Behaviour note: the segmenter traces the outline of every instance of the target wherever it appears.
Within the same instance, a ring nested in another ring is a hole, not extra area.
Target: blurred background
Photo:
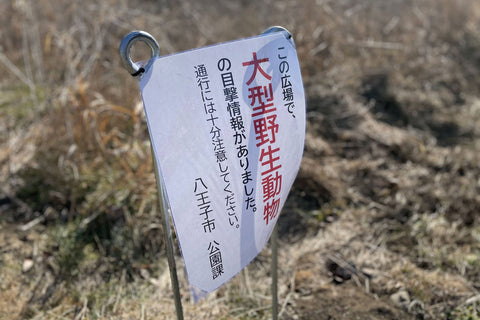
[[[475,0],[426,0],[184,1],[3,0],[0,7],[0,319],[175,319],[147,130],[137,81],[121,67],[118,50],[121,39],[132,30],[146,30],[158,40],[162,55],[229,40],[257,35],[274,24],[287,28],[295,38],[307,97],[307,128],[305,152],[300,172],[279,221],[279,287],[280,319],[480,319],[480,3]],[[181,259],[177,257],[186,319],[270,319],[270,250],[266,249],[237,277],[196,305],[192,305]],[[133,58],[149,58],[141,44],[133,49]]]

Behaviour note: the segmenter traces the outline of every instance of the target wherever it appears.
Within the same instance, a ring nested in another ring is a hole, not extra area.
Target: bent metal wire
[[[140,75],[150,68],[155,59],[160,56],[160,48],[154,37],[145,31],[133,31],[123,38],[120,45],[119,50],[122,63],[126,70],[134,77]],[[155,157],[152,150],[152,154],[155,170],[161,213],[163,218],[162,221],[165,232],[165,239],[167,256],[174,297],[177,316],[177,320],[184,320],[183,311],[175,262],[173,240],[170,224],[169,210],[164,189],[159,174]],[[278,253],[277,246],[278,230],[276,225],[273,231],[271,239],[272,255],[272,316],[273,320],[278,320],[278,306],[277,287]],[[130,50],[133,44],[139,40],[147,44],[151,51],[151,56],[147,63],[143,66],[132,61],[130,55]],[[288,30],[280,26],[272,26],[264,31],[262,35],[278,32],[282,32],[288,40],[292,40],[292,35]]]
[[[119,48],[120,55],[122,63],[129,73],[134,77],[139,75],[149,68],[155,59],[153,59],[160,55],[160,48],[155,38],[148,33],[143,31],[133,31],[123,38]],[[178,320],[183,320],[183,310],[180,292],[174,253],[173,239],[171,230],[168,204],[159,173],[152,146],[152,155],[159,198],[160,209],[162,217],[162,225],[163,227],[166,246],[166,250],[175,305]],[[148,45],[151,50],[151,56],[145,67],[142,67],[132,61],[130,57],[130,49],[135,42],[142,41]]]
[[[278,225],[275,225],[270,239],[272,254],[271,270],[272,276],[271,294],[272,294],[272,320],[278,320],[278,265]],[[286,29],[280,26],[273,26],[265,30],[262,34],[264,35],[277,32],[282,32],[288,40],[292,40],[292,36],[290,32]]]
[[[120,45],[119,50],[120,55],[122,63],[125,69],[133,76],[138,76],[150,67],[154,60],[153,58],[160,56],[160,48],[158,43],[154,37],[148,33],[144,31],[132,31],[123,38]],[[136,63],[131,60],[130,55],[130,50],[133,45],[136,41],[141,41],[148,45],[151,51],[151,56],[147,64],[143,67]],[[287,39],[292,39],[291,33],[286,29],[280,26],[272,26],[264,31],[262,35],[278,32],[282,32]]]
[[[123,65],[129,73],[133,76],[137,76],[144,72],[145,70],[149,68],[151,64],[154,60],[153,58],[160,56],[160,48],[155,38],[148,33],[144,31],[133,31],[124,37],[120,45],[119,49],[121,60]],[[147,44],[151,51],[151,56],[144,68],[138,64],[133,62],[130,57],[130,50],[133,44],[138,41],[141,41]]]

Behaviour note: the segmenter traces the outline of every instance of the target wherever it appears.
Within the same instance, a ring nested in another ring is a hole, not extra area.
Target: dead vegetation
[[[120,66],[117,50],[121,38],[131,30],[144,29],[156,37],[164,54],[260,33],[270,25],[283,25],[295,36],[307,94],[307,137],[303,165],[280,220],[280,319],[480,319],[480,195],[479,143],[480,105],[480,6],[475,0],[313,1],[241,1],[237,2],[143,1],[133,5],[126,1],[38,1],[14,0],[0,3],[3,27],[0,31],[0,176],[4,182],[0,188],[0,319],[174,319],[174,314],[164,253],[149,142],[137,84]],[[240,276],[198,304],[191,305],[185,276],[180,273],[186,318],[207,319],[270,319],[269,276],[270,251],[265,250]]]

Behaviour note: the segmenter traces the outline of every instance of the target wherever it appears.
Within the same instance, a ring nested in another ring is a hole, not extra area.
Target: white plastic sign
[[[190,283],[204,292],[211,292],[229,280],[245,267],[263,248],[268,240],[300,166],[305,138],[305,96],[294,42],[281,32],[231,42],[157,58],[142,77],[140,83],[148,125],[161,178],[165,188]]]

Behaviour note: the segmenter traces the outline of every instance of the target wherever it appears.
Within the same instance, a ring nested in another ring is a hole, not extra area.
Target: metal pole
[[[278,237],[278,225],[275,226],[272,232],[271,239],[272,261],[271,267],[272,279],[272,285],[271,289],[272,293],[272,320],[278,320],[278,289],[277,285],[278,281],[278,247],[277,243]]]
[[[121,42],[119,49],[121,60],[124,66],[132,76],[137,76],[141,74],[150,67],[154,60],[154,58],[160,56],[160,48],[155,38],[146,32],[142,31],[133,31],[124,37]],[[155,174],[158,193],[158,197],[162,219],[162,223],[164,231],[164,237],[172,287],[177,317],[178,320],[183,320],[183,310],[180,293],[176,266],[174,252],[173,240],[170,222],[169,212],[165,193],[158,169],[152,142],[151,143],[151,147],[153,163]],[[139,66],[132,61],[130,57],[130,47],[137,41],[141,41],[146,43],[151,49],[151,58],[145,67],[141,67]]]
[[[170,275],[174,297],[175,307],[177,315],[177,320],[183,320],[183,310],[180,293],[175,260],[174,255],[173,238],[170,224],[170,220],[165,192],[162,185],[159,174],[156,160],[154,152],[152,146],[152,153],[153,163],[155,170],[155,174],[159,198],[160,209],[162,216],[162,220],[164,232],[164,237],[166,248],[167,258],[169,267]]]
[[[177,315],[177,320],[183,320],[183,309],[180,295],[179,286],[174,255],[173,241],[167,202],[165,192],[160,177],[154,152],[152,147],[152,156],[155,172],[157,187],[159,195],[159,201],[163,224],[166,248],[167,255],[174,298]],[[127,35],[122,41],[120,48],[120,55],[125,68],[134,76],[139,75],[147,69],[154,59],[151,59],[145,68],[141,68],[132,62],[129,55],[130,48],[135,41],[144,41],[151,49],[152,58],[159,56],[160,52],[158,44],[154,38],[146,32],[140,31],[136,31]],[[272,263],[271,267],[272,277],[272,316],[273,320],[278,320],[278,249],[277,245],[278,235],[278,229],[276,225],[272,232],[271,238],[272,256]],[[283,32],[288,39],[292,38],[290,32],[282,27],[275,26],[266,30],[263,34],[275,32]]]
[[[272,320],[278,320],[278,227],[276,224],[272,232],[271,239],[272,261],[271,267],[272,279],[272,285],[271,289],[272,295]],[[273,26],[264,31],[263,34],[267,34],[277,32],[283,32],[287,39],[291,39],[293,44],[292,34],[286,29],[280,26]]]

